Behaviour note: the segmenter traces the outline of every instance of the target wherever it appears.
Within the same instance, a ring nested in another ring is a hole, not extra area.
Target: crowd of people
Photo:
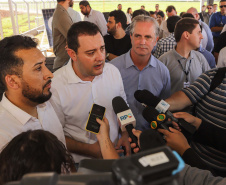
[[[161,10],[159,4],[155,5],[156,11],[146,11],[145,5],[134,11],[129,7],[125,14],[122,10],[122,4],[118,4],[117,9],[110,12],[107,21],[103,13],[92,9],[89,1],[80,1],[79,6],[84,17],[83,22],[77,11],[72,10],[73,0],[57,0],[57,4],[53,17],[52,29],[53,35],[53,47],[55,58],[53,67],[54,71],[53,75],[45,65],[45,58],[42,53],[37,47],[37,40],[27,36],[17,35],[5,38],[0,41],[0,81],[4,91],[0,105],[0,184],[10,181],[21,179],[24,174],[31,172],[45,172],[54,171],[58,173],[67,173],[76,172],[81,160],[90,158],[105,159],[117,159],[122,155],[128,156],[141,151],[136,144],[131,142],[127,132],[119,130],[119,123],[112,106],[112,99],[120,95],[128,104],[136,119],[136,127],[132,132],[138,139],[142,131],[157,132],[162,134],[163,142],[181,155],[186,164],[182,174],[181,184],[187,185],[194,184],[212,185],[217,184],[222,185],[226,183],[226,123],[226,75],[226,69],[221,67],[226,66],[226,25],[226,0],[221,0],[219,4],[220,12],[215,5],[203,5],[200,14],[195,7],[188,7],[187,11],[178,16],[175,6],[171,5],[166,8],[165,13]],[[158,131],[150,129],[150,124],[141,116],[145,107],[135,99],[134,94],[137,90],[145,89],[170,104],[169,111],[176,112],[174,116],[185,120],[196,128],[195,135],[187,135],[174,121],[168,130],[158,129]],[[104,120],[96,119],[100,126],[99,134],[86,131],[86,125],[93,103],[106,107]]]

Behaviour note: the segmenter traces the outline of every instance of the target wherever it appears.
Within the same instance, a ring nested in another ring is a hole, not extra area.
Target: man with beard
[[[7,37],[0,41],[0,78],[5,90],[2,100],[0,103],[0,152],[6,144],[14,137],[24,131],[40,129],[47,130],[57,136],[59,140],[65,144],[65,140],[62,126],[54,110],[48,101],[52,95],[50,91],[51,85],[52,74],[45,65],[45,58],[39,49],[37,49],[37,43],[29,37],[17,35],[18,36]]]
[[[129,156],[130,150],[130,146],[128,142],[128,136],[126,131],[121,133],[122,136],[119,140],[119,128],[116,116],[113,110],[112,103],[112,99],[117,96],[121,96],[126,100],[124,89],[121,76],[117,68],[112,65],[107,63],[105,65],[105,46],[103,38],[98,27],[93,23],[82,21],[72,25],[68,32],[67,38],[68,48],[68,53],[71,58],[68,64],[55,72],[54,75],[52,89],[53,96],[50,100],[63,126],[65,135],[67,148],[71,152],[76,163],[85,158],[102,158],[99,142],[97,140],[97,135],[86,130],[86,125],[89,115],[89,113],[94,103],[102,106],[106,108],[105,117],[109,120],[110,130],[110,138],[112,143],[118,148],[122,145],[126,147],[126,151]]]
[[[175,48],[163,54],[159,59],[169,69],[171,81],[171,94],[180,90],[183,88],[189,87],[191,83],[192,83],[204,72],[210,69],[209,65],[205,58],[202,54],[197,51],[193,51],[198,48],[199,48],[201,40],[203,37],[201,31],[200,24],[199,26],[199,21],[192,18],[184,18],[177,22],[174,32],[175,39],[177,44]]]
[[[53,15],[52,25],[53,45],[53,50],[56,57],[54,60],[54,64],[53,67],[55,70],[61,67],[66,63],[68,62],[69,58],[70,58],[65,49],[66,45],[66,39],[67,33],[69,29],[73,23],[72,19],[69,14],[68,12],[68,8],[73,5],[73,1],[71,0],[57,0],[58,3]]]
[[[76,11],[73,9],[74,2],[72,0],[72,4],[71,2],[68,9],[68,12],[74,24],[75,23],[81,21],[82,21],[81,18],[80,14]]]
[[[129,51],[131,47],[131,43],[130,36],[125,33],[125,29],[127,26],[127,20],[126,16],[124,12],[119,10],[115,10],[115,11],[110,12],[108,20],[107,27],[109,35],[105,35],[104,37],[105,45],[106,53],[107,51],[106,57],[109,61]]]
[[[84,21],[92,22],[93,23],[97,25],[101,32],[103,36],[107,34],[106,20],[105,19],[103,13],[100,12],[96,10],[93,10],[90,5],[88,1],[81,1],[79,4],[79,5],[81,12],[84,16]]]

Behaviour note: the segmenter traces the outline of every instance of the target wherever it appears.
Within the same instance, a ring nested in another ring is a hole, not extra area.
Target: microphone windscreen
[[[139,90],[135,92],[134,95],[134,96],[138,102],[139,101],[141,103],[143,103],[147,105],[147,106],[151,106],[156,107],[161,100],[161,99],[153,95],[150,91],[146,90]]]
[[[148,130],[145,130],[141,133],[140,138],[140,147],[142,151],[153,149],[157,147],[164,146],[165,144],[165,142],[160,134],[160,133],[155,130],[150,129],[146,129]]]
[[[123,98],[119,96],[118,96],[114,98],[113,97],[112,103],[113,109],[115,113],[116,114],[117,114],[124,111],[128,110],[129,108]]]
[[[145,119],[148,123],[150,123],[156,119],[156,118],[159,114],[159,113],[155,108],[151,107],[147,107],[143,110],[142,114]]]

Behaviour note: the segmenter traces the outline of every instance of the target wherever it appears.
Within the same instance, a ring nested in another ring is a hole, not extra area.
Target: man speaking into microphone
[[[151,54],[152,51],[158,39],[159,33],[159,27],[157,21],[149,16],[139,15],[134,18],[130,26],[130,35],[132,46],[131,50],[125,54],[118,57],[112,60],[111,63],[116,66],[119,70],[121,74],[129,106],[134,114],[137,121],[136,129],[143,130],[150,128],[149,124],[144,119],[142,115],[143,107],[139,102],[135,100],[134,95],[135,90],[141,90],[146,89],[152,92],[156,96],[160,97],[162,99],[169,97],[170,93],[170,77],[169,72],[165,65],[163,64]]]
[[[109,120],[110,130],[110,138],[113,143],[118,146],[125,146],[127,154],[130,154],[130,149],[127,132],[122,132],[122,136],[118,141],[119,133],[119,128],[116,117],[112,107],[112,99],[117,96],[122,96],[125,100],[126,98],[122,81],[120,74],[117,68],[110,64],[105,64],[105,46],[103,38],[98,28],[95,24],[84,21],[73,24],[69,30],[67,35],[68,51],[67,51],[71,59],[67,65],[58,70],[54,74],[52,96],[51,102],[63,126],[67,148],[71,152],[76,163],[78,163],[83,159],[88,157],[95,158],[102,158],[99,144],[96,137],[96,134],[86,131],[86,124],[93,104],[96,104],[106,108],[105,117]]]

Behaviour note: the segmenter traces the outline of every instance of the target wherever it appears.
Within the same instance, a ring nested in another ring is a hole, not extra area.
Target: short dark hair
[[[90,8],[91,7],[88,1],[84,0],[82,1],[80,1],[79,5],[87,6],[87,4]]]
[[[172,16],[168,18],[167,21],[167,27],[169,32],[172,33],[174,32],[175,26],[177,22],[181,19],[179,16]]]
[[[147,10],[140,9],[138,10],[136,10],[133,12],[132,19],[137,16],[140,15],[146,15],[150,16],[149,12],[145,11]]]
[[[23,74],[22,68],[24,63],[22,59],[16,56],[15,53],[16,52],[23,49],[27,49],[36,48],[38,43],[37,40],[38,39],[32,39],[31,37],[19,35],[14,35],[16,36],[7,37],[0,41],[0,81],[2,85],[5,89],[6,90],[7,88],[5,80],[5,76],[8,74],[11,75],[15,75],[19,76]]]
[[[182,18],[188,17],[193,18],[195,17],[190,13],[186,13],[182,15]]]
[[[209,6],[213,7],[213,4],[208,4],[207,7]]]
[[[64,2],[66,0],[57,0],[58,4],[60,2]]]
[[[129,11],[131,8],[132,7],[128,7],[127,12],[128,14],[129,12]]]
[[[118,4],[118,6],[120,5],[122,4]]]
[[[127,20],[126,16],[124,12],[120,10],[115,10],[109,13],[109,17],[114,17],[116,23],[119,23],[120,22],[122,26],[123,29],[125,30],[127,26]]]
[[[166,12],[172,12],[172,10],[175,10],[176,12],[176,8],[172,5],[171,5],[166,8]]]
[[[153,11],[149,11],[150,15],[154,15],[156,13]]]
[[[177,22],[175,27],[174,34],[176,42],[179,42],[183,33],[186,31],[190,33],[190,35],[195,28],[198,23],[199,26],[199,21],[193,18],[187,17],[185,18],[183,18]]]
[[[226,2],[226,0],[222,0],[219,2]]]
[[[93,36],[99,33],[102,35],[99,29],[96,24],[86,21],[79,21],[81,22],[74,23],[70,28],[68,31],[67,36],[67,40],[68,48],[73,49],[77,54],[77,51],[80,46],[78,39],[78,37],[82,35],[86,35]]]
[[[145,8],[144,4],[143,6],[142,4],[141,7]]]
[[[0,184],[3,184],[7,182],[12,181],[20,180],[24,174],[34,172],[51,172],[53,171],[60,174],[63,166],[63,168],[67,174],[72,169],[74,169],[74,162],[72,157],[62,142],[58,140],[56,136],[51,133],[47,131],[41,130],[32,130],[34,131],[28,130],[30,131],[23,132],[12,139],[8,144],[2,151],[0,155]]]
[[[157,15],[160,15],[163,19],[165,15],[163,11],[159,11],[158,13],[157,11]]]

